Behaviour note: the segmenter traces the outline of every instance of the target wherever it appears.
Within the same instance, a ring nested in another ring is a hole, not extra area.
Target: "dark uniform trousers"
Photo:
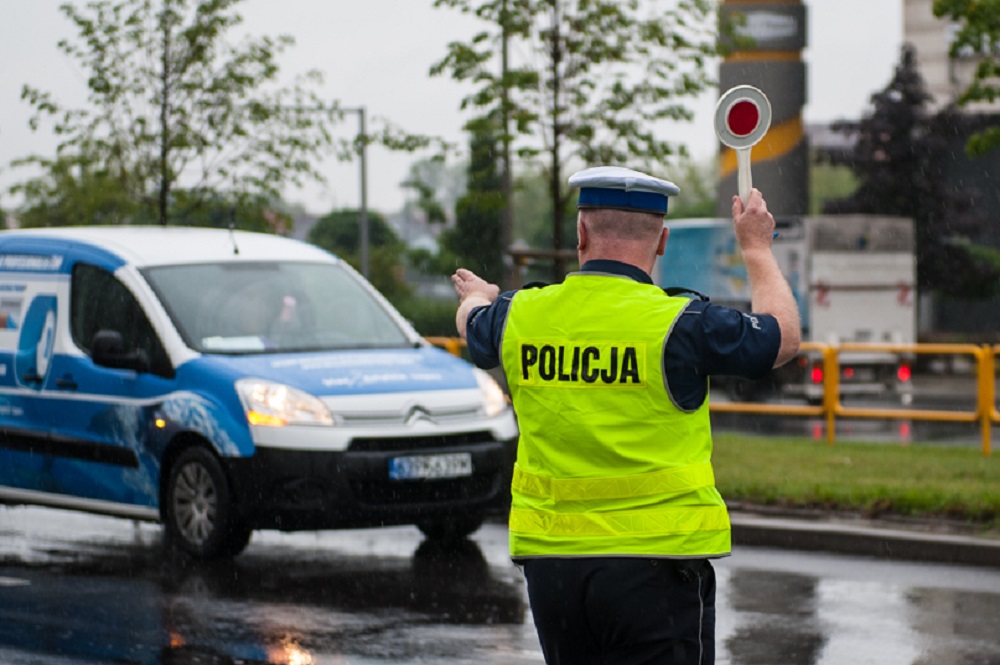
[[[715,606],[716,583],[714,570],[708,560],[635,558],[538,558],[522,560],[533,617],[547,665],[712,665],[714,660]]]

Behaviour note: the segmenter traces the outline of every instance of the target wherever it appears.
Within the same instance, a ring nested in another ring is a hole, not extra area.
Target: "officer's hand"
[[[749,195],[745,210],[739,196],[734,196],[732,210],[735,234],[741,249],[744,253],[760,249],[770,250],[772,244],[775,221],[772,215],[768,212],[766,204],[760,191],[754,188]]]
[[[496,300],[500,292],[498,286],[486,281],[467,269],[460,268],[452,275],[451,279],[456,292],[463,302],[469,298],[484,299],[490,303]]]

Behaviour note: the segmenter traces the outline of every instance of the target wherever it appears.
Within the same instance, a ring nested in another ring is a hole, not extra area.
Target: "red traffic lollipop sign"
[[[762,91],[750,85],[742,85],[729,89],[717,102],[714,125],[720,142],[736,151],[738,170],[738,187],[739,195],[745,206],[752,186],[752,179],[750,165],[751,148],[766,134],[771,122],[771,107],[768,99]]]

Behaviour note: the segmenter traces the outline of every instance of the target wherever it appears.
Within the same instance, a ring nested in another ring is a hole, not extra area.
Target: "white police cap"
[[[569,186],[580,188],[578,208],[614,208],[666,215],[668,206],[668,197],[679,194],[680,190],[674,183],[660,179],[624,167],[601,166],[586,169],[573,174],[569,179]]]

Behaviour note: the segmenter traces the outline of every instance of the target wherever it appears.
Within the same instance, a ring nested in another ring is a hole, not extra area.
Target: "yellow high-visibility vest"
[[[715,486],[711,463],[712,443],[707,398],[694,412],[677,407],[669,394],[661,364],[666,337],[690,300],[666,296],[661,289],[623,277],[598,273],[573,273],[560,285],[519,291],[512,300],[502,340],[501,358],[520,427],[509,527],[511,555],[515,558],[550,556],[645,556],[691,558],[726,556],[730,551],[730,523],[725,505]]]

